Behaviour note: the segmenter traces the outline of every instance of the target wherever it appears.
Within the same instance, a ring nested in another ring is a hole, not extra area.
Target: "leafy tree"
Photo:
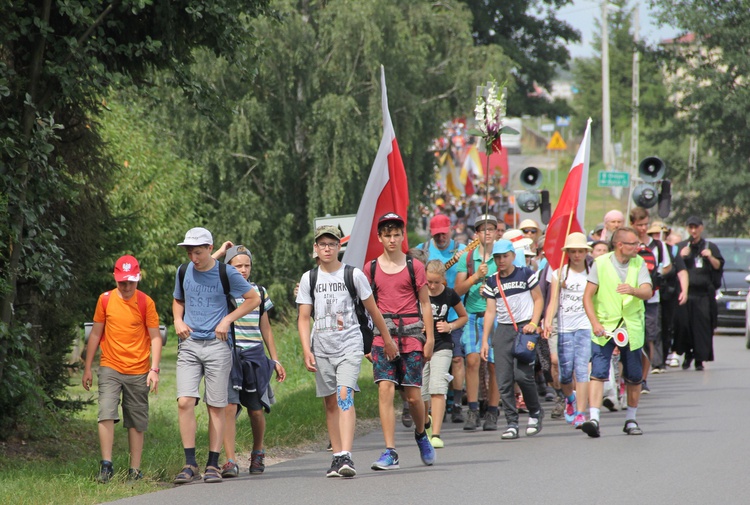
[[[746,77],[750,74],[750,57],[747,48],[750,43],[750,2],[746,0],[720,2],[705,0],[691,0],[680,2],[661,0],[652,2],[659,13],[659,20],[683,30],[687,36],[662,51],[671,88],[679,109],[679,129],[686,134],[695,134],[699,141],[698,170],[690,175],[685,162],[681,165],[679,175],[685,186],[689,186],[681,201],[683,213],[695,212],[712,217],[716,224],[715,233],[731,235],[747,235],[750,231],[750,172],[747,167],[750,156],[750,85]],[[687,157],[687,149],[685,145],[683,160]]]
[[[0,138],[2,199],[0,232],[0,429],[10,425],[30,403],[39,405],[58,395],[64,383],[63,357],[72,339],[76,305],[60,303],[73,295],[76,283],[89,274],[87,267],[101,258],[96,239],[108,217],[103,202],[111,170],[95,127],[88,119],[111,88],[130,82],[141,82],[153,68],[170,68],[178,85],[194,91],[183,70],[197,47],[206,47],[215,53],[226,52],[241,69],[248,55],[234,50],[250,37],[244,20],[267,9],[267,0],[228,0],[172,2],[165,0],[116,0],[106,3],[94,0],[4,2],[0,8]]]
[[[551,103],[538,97],[528,95],[534,91],[534,82],[549,89],[557,70],[557,66],[567,69],[570,55],[566,45],[580,41],[580,33],[567,23],[556,18],[556,11],[565,5],[572,4],[572,0],[462,0],[470,9],[473,15],[472,32],[477,45],[499,45],[503,50],[517,65],[517,70],[514,74],[516,85],[508,101],[508,114],[517,116],[528,114],[534,116],[567,114],[569,109],[564,101],[556,100]]]

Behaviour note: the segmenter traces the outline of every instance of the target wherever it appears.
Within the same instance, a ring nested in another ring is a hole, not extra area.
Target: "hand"
[[[275,363],[275,370],[277,378],[277,382],[282,382],[284,381],[286,377],[286,373],[284,367],[277,360]]]
[[[372,354],[373,353],[368,353],[363,356],[371,363],[373,363]]]
[[[231,322],[228,322],[226,318],[223,318],[220,322],[215,329],[215,333],[217,338],[222,341],[226,341],[228,338],[228,334],[231,328]]]
[[[436,328],[439,333],[450,333],[451,331],[451,324],[445,321],[438,321],[436,324]]]
[[[392,361],[398,357],[400,353],[399,352],[398,347],[392,338],[386,342],[384,338],[384,351],[386,358],[390,361]]]
[[[523,328],[522,331],[527,334],[532,334],[537,332],[539,327],[535,325],[530,322],[531,323],[527,323]]]
[[[178,337],[182,340],[186,339],[192,334],[192,329],[188,326],[182,320],[178,321],[175,320],[174,324],[176,333]]]
[[[622,283],[617,285],[616,291],[617,293],[627,295],[634,295],[635,293],[635,289],[634,287],[630,285],[625,283]]]
[[[690,255],[690,248],[689,246],[685,246],[680,250],[680,254],[682,257],[686,257]]]
[[[711,248],[704,248],[700,253],[701,256],[708,259],[712,257],[712,253],[710,249]]]
[[[678,305],[683,305],[687,303],[688,298],[688,294],[684,292],[681,291],[678,297]]]
[[[424,344],[423,350],[423,354],[425,363],[431,360],[433,354],[434,348],[434,341],[429,341]]]
[[[234,247],[234,244],[230,241],[225,241],[217,251],[217,253],[220,253],[222,257],[223,256],[224,256],[226,252],[229,248]]]
[[[551,334],[551,325],[549,325],[545,322],[542,330],[541,333],[542,338],[546,339],[550,339],[549,338]]]
[[[151,393],[158,393],[159,374],[152,370],[150,370],[147,377],[147,384],[149,387]]]
[[[480,357],[483,361],[488,362],[489,346],[488,344],[483,342],[480,349]]]
[[[82,385],[86,391],[89,391],[91,386],[92,386],[92,374],[91,370],[85,370],[82,377]]]
[[[476,272],[477,274],[480,278],[480,280],[487,276],[488,271],[488,267],[486,263],[481,263]]]
[[[315,359],[314,355],[310,352],[309,351],[304,353],[304,363],[307,370],[311,372],[315,372],[317,371]]]
[[[596,336],[601,337],[606,335],[606,331],[603,326],[599,323],[595,323],[597,324],[592,324],[592,333]]]

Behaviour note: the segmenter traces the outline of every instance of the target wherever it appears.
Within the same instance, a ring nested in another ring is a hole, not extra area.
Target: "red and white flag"
[[[380,255],[383,251],[382,245],[378,239],[377,230],[377,219],[390,212],[394,212],[403,218],[406,224],[409,199],[407,178],[391,119],[388,104],[384,68],[381,64],[382,107],[383,119],[383,136],[365,188],[355,220],[354,227],[343,258],[344,263],[360,268],[366,263]],[[404,252],[408,252],[408,244],[405,237],[402,248]]]
[[[551,268],[556,269],[561,266],[562,256],[562,248],[569,233],[576,232],[581,232],[585,234],[584,222],[590,158],[590,129],[591,121],[589,117],[583,139],[566,180],[556,207],[548,225],[545,237],[544,251]]]

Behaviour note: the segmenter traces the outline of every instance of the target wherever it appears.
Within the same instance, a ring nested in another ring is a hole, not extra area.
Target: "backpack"
[[[231,295],[231,288],[228,277],[227,270],[227,266],[225,263],[217,261],[219,268],[219,275],[227,303],[227,309],[229,314],[237,308],[236,301]],[[185,263],[180,265],[178,272],[179,272],[179,280],[184,296],[185,292],[184,285],[184,279],[189,264]],[[230,324],[231,330],[232,339],[234,342],[234,322]],[[263,303],[263,299],[261,299],[261,303]]]
[[[655,249],[658,253],[659,257],[658,259],[652,250],[644,244],[640,244],[638,248],[638,253],[644,260],[651,278],[654,293],[660,288],[662,275],[661,275],[658,268],[661,263],[661,254],[662,246],[660,241],[654,239]]]
[[[414,317],[422,318],[421,310],[421,306],[419,302],[419,297],[417,288],[413,263],[413,258],[406,254],[406,264],[409,274],[413,290],[415,295],[417,308],[417,313],[401,314],[383,314],[384,318],[386,316],[393,318]],[[377,285],[375,281],[375,277],[377,264],[377,258],[370,261],[370,279],[372,291],[377,303]]]
[[[354,267],[350,265],[345,265],[344,276],[344,282],[354,305],[355,314],[357,318],[363,339],[364,354],[370,354],[374,336],[373,330],[374,326],[371,317],[365,308],[357,293],[353,278]],[[312,307],[311,312],[314,318],[314,311],[315,297],[314,293],[318,275],[318,267],[309,270],[310,290],[310,295],[312,302]]]

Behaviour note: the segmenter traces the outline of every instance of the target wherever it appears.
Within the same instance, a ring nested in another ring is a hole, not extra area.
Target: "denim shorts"
[[[609,339],[605,345],[601,346],[592,341],[591,343],[592,363],[591,378],[597,380],[604,381],[608,381],[612,354],[616,345],[613,339]],[[629,345],[620,348],[620,361],[623,365],[623,376],[627,384],[640,384],[642,381],[642,364],[641,359],[642,347],[635,350],[631,350]]]
[[[569,384],[573,382],[573,375],[575,371],[575,378],[577,382],[589,382],[589,363],[591,359],[592,348],[591,333],[591,329],[581,329],[558,334],[558,345],[557,349],[559,364],[559,380],[561,384]]]
[[[384,348],[373,345],[371,355],[373,362],[373,377],[375,383],[385,380],[402,386],[421,387],[422,383],[424,359],[423,351],[415,351],[407,353],[403,353],[395,360],[389,361],[385,355]]]
[[[464,356],[468,356],[469,354],[480,353],[482,342],[484,319],[483,315],[475,314],[469,314],[467,322],[463,329],[463,334],[461,338],[461,345],[464,352]],[[494,363],[494,350],[492,346],[492,331],[488,340],[489,346],[488,363]]]

